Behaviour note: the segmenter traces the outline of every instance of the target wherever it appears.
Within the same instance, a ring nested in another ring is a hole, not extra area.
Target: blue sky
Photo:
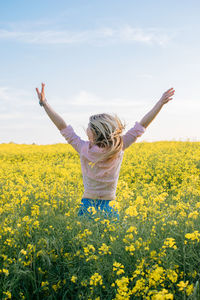
[[[200,124],[199,120],[200,110],[200,23],[199,19],[200,7],[200,1],[167,1],[101,0],[57,1],[47,0],[39,1],[12,0],[0,2],[0,143],[6,143],[13,142],[21,144],[50,144],[66,142],[43,108],[39,105],[35,87],[41,88],[41,82],[45,83],[46,98],[52,107],[83,139],[88,139],[83,128],[87,127],[89,116],[96,113],[115,113],[128,124],[126,130],[134,126],[135,121],[140,121],[145,114],[150,111],[166,90],[172,87],[176,90],[173,100],[166,104],[148,127],[142,137],[138,138],[137,142],[148,141],[174,140],[179,141],[200,141]]]

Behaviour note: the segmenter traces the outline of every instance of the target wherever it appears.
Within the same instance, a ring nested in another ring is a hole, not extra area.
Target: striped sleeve
[[[126,132],[126,134],[122,136],[123,140],[123,150],[124,150],[130,146],[130,145],[136,141],[138,137],[139,137],[145,132],[146,128],[142,126],[139,122],[136,121],[134,127],[133,127],[129,130]]]

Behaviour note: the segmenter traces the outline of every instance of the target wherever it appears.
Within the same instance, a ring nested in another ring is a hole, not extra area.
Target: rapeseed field
[[[134,143],[125,151],[118,181],[116,200],[111,202],[119,211],[120,219],[113,222],[108,218],[104,218],[94,210],[92,220],[77,215],[84,189],[82,179],[80,160],[78,153],[69,144],[37,145],[0,144],[0,299],[72,299],[103,300],[150,299],[154,300],[167,299],[200,299],[199,285],[200,281],[200,142],[181,142],[163,141],[150,143],[146,142]]]

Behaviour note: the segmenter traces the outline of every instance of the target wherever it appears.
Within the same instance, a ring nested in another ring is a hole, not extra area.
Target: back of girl
[[[115,218],[119,220],[119,214],[117,210],[114,206],[110,206],[110,201],[116,200],[116,193],[117,183],[122,162],[124,151],[144,133],[147,127],[152,121],[164,105],[170,101],[172,96],[174,93],[174,89],[172,88],[166,91],[152,109],[144,116],[140,122],[135,122],[134,126],[123,135],[123,131],[126,125],[122,123],[116,114],[113,116],[107,113],[92,115],[89,119],[88,127],[86,132],[88,137],[88,141],[85,141],[78,136],[71,125],[67,125],[63,119],[53,110],[45,98],[44,89],[45,84],[43,82],[41,92],[36,88],[39,100],[39,104],[44,107],[45,111],[67,141],[80,155],[81,167],[83,177],[84,191],[81,201],[80,208],[78,214],[80,216],[86,216],[92,219],[96,216],[96,211],[102,212],[103,217]]]
[[[129,130],[125,135],[122,135],[125,126],[118,117],[117,115],[112,116],[112,115],[105,113],[90,116],[88,127],[86,131],[89,141],[83,141],[74,131],[71,125],[69,125],[60,132],[65,138],[76,150],[80,156],[81,166],[83,178],[84,192],[83,196],[81,200],[81,205],[78,214],[80,216],[88,216],[90,219],[96,216],[95,212],[99,210],[102,211],[104,216],[106,217],[119,219],[119,214],[117,210],[114,206],[110,206],[110,201],[116,200],[116,191],[119,174],[124,152],[136,139],[144,133],[145,128],[137,122],[136,122],[134,127]]]

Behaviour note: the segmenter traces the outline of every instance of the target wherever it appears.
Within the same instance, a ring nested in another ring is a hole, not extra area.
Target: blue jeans
[[[90,218],[88,219],[95,219],[93,218],[97,217],[97,213],[93,214],[92,211],[90,211],[86,210],[90,207],[94,207],[96,211],[100,211],[102,212],[104,217],[113,218],[117,218],[119,221],[119,215],[118,210],[111,206],[109,206],[110,201],[112,201],[113,200],[109,200],[95,199],[97,200],[86,198],[82,198],[78,214],[78,216],[86,216]]]

